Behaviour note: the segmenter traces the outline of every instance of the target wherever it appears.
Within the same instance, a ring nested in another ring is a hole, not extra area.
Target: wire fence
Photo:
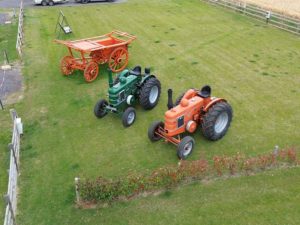
[[[24,15],[23,0],[21,0],[20,5],[19,15],[18,30],[17,37],[16,48],[20,57],[21,59],[22,57],[22,55],[23,51],[22,53],[23,37],[24,37],[23,32],[23,27]]]
[[[13,109],[11,109],[10,112],[12,118],[13,124],[13,128],[12,141],[8,146],[9,151],[10,149],[10,163],[9,172],[8,189],[7,193],[4,197],[4,199],[6,206],[5,216],[4,221],[4,225],[16,225],[16,221],[17,199],[17,187],[19,172],[19,160],[20,144],[21,136],[23,133],[23,126],[21,120],[22,119],[18,117],[17,112]]]
[[[296,18],[283,14],[269,10],[263,8],[256,5],[236,0],[202,0],[204,1],[212,4],[221,6],[235,11],[266,22],[267,24],[292,33],[298,35],[300,35],[300,20]]]

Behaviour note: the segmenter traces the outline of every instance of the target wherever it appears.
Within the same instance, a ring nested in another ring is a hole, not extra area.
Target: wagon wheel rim
[[[90,62],[86,67],[84,71],[84,75],[85,79],[87,82],[91,82],[95,80],[98,75],[99,69],[98,64],[95,62]]]
[[[72,74],[74,70],[74,68],[72,68],[72,63],[73,57],[69,56],[66,56],[62,58],[61,63],[61,71],[63,75],[67,76]]]
[[[109,68],[114,72],[119,72],[123,70],[127,66],[128,62],[128,51],[124,48],[116,48],[111,54],[109,61]]]

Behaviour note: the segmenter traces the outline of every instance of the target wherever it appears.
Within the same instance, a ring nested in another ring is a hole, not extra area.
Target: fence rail
[[[4,197],[5,202],[6,204],[6,208],[4,221],[4,225],[16,225],[16,217],[17,203],[17,182],[19,174],[19,162],[20,142],[21,136],[23,132],[23,128],[21,120],[18,116],[16,111],[13,108],[10,112],[12,118],[13,124],[13,128],[12,141],[8,146],[9,151],[10,149],[10,161],[9,174],[8,189],[7,193]]]
[[[273,11],[262,8],[256,5],[236,0],[202,0],[204,1],[212,4],[221,6],[249,16],[255,18],[259,20],[262,20],[271,25],[278,28],[292,33],[298,35],[300,35],[300,20],[287,15],[278,13]]]
[[[21,0],[20,4],[19,17],[18,30],[17,37],[16,48],[20,57],[21,59],[22,57],[22,55],[23,51],[22,53],[23,37],[24,37],[23,34],[23,27],[24,15],[23,0]]]

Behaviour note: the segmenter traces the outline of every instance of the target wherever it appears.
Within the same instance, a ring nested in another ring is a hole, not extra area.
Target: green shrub
[[[149,174],[143,174],[131,173],[124,177],[119,178],[115,180],[111,180],[100,177],[94,180],[86,179],[80,182],[79,185],[80,196],[83,201],[96,202],[109,202],[123,198],[130,198],[144,192],[172,188],[184,182],[189,182],[195,180],[200,180],[204,178],[211,178],[216,176],[242,174],[247,174],[258,172],[270,168],[281,165],[285,166],[290,165],[300,164],[300,162],[297,157],[297,152],[295,148],[288,148],[280,151],[249,158],[238,153],[233,156],[214,156],[211,164],[206,160],[202,159],[193,161],[181,161],[176,165],[167,166],[156,170]]]

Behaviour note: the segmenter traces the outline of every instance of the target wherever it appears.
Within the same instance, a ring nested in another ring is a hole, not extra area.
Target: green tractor
[[[136,66],[133,70],[126,69],[119,73],[114,81],[112,77],[112,71],[108,68],[108,77],[109,87],[108,92],[109,100],[101,99],[97,102],[94,108],[94,113],[96,117],[101,118],[105,116],[109,112],[117,114],[121,116],[124,127],[128,127],[132,125],[136,118],[136,112],[134,107],[133,109],[133,105],[138,101],[142,107],[146,110],[150,110],[156,106],[159,100],[161,89],[161,85],[159,80],[155,76],[150,74],[150,69],[146,67],[143,75],[142,70],[140,66]]]

